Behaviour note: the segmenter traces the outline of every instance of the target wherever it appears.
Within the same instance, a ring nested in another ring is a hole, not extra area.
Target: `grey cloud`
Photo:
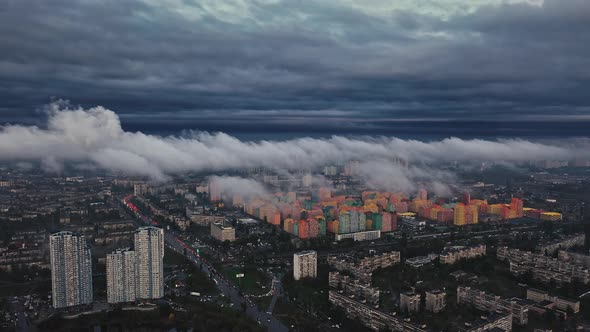
[[[387,15],[380,15],[338,2],[314,1],[245,1],[239,6],[232,2],[197,1],[180,7],[164,1],[138,1],[74,2],[57,0],[50,3],[35,1],[8,1],[0,12],[0,76],[1,120],[13,122],[28,122],[37,116],[29,111],[47,102],[52,96],[72,99],[88,107],[99,103],[114,108],[125,114],[167,112],[172,119],[177,111],[193,113],[196,118],[209,117],[199,110],[222,110],[227,112],[260,111],[297,111],[305,118],[305,111],[342,110],[362,111],[368,120],[394,117],[482,119],[507,115],[512,120],[558,111],[575,115],[590,104],[585,88],[590,78],[590,48],[581,42],[590,30],[587,0],[546,0],[541,8],[523,3],[482,6],[473,11],[454,13],[441,17],[405,5]],[[257,122],[274,120],[289,123],[280,113],[270,113],[253,119]],[[326,122],[334,121],[335,128],[348,120],[327,114]]]
[[[265,186],[259,182],[255,180],[246,178],[231,176],[213,176],[208,178],[216,184],[219,191],[229,195],[238,195],[244,198],[248,198],[265,195],[269,193],[269,192]]]

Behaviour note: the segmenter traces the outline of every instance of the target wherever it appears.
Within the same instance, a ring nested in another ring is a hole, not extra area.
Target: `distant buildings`
[[[409,203],[409,210],[416,213],[423,218],[440,222],[453,222],[453,224],[459,226],[479,223],[483,218],[488,219],[498,219],[507,220],[525,217],[553,221],[558,221],[562,220],[562,214],[555,212],[548,212],[524,207],[522,199],[516,198],[512,198],[509,204],[488,204],[487,200],[476,199],[472,199],[469,192],[464,192],[459,201],[453,204],[443,204],[440,201],[435,204],[431,201],[422,199],[420,195]],[[397,209],[398,215],[403,215],[403,211]]]
[[[440,254],[440,264],[453,264],[457,262],[462,259],[469,259],[484,256],[486,253],[486,245],[477,245],[479,246],[461,247],[448,247],[443,250],[443,253]]]
[[[421,200],[427,200],[428,198],[428,194],[427,190],[422,188],[418,192],[418,199]]]
[[[580,310],[580,301],[576,300],[569,299],[557,296],[551,296],[548,292],[532,288],[528,288],[526,295],[527,300],[530,300],[538,304],[542,304],[545,308],[547,306],[546,302],[550,302],[556,309],[561,311],[566,312],[571,309],[573,313],[578,313]]]
[[[136,252],[129,249],[119,249],[112,253],[106,255],[107,300],[108,303],[134,302],[137,298],[136,287],[137,272],[136,265]]]
[[[134,195],[138,196],[142,196],[146,194],[151,193],[151,188],[148,184],[142,183],[136,183],[133,185],[134,191]]]
[[[575,265],[578,265],[583,267],[587,269],[590,269],[590,255],[578,254],[579,253],[568,252],[561,250],[559,250],[558,255],[558,260],[565,262],[569,262]]]
[[[420,294],[412,292],[406,292],[400,294],[400,309],[402,312],[411,313],[419,312],[420,310],[421,297]]]
[[[211,223],[222,222],[225,220],[225,216],[214,215],[210,214],[206,214],[201,211],[196,211],[190,208],[191,207],[186,207],[185,212],[186,217],[193,223],[200,226],[209,226]]]
[[[342,273],[338,271],[331,271],[329,274],[329,287],[338,291],[363,303],[367,303],[374,306],[378,306],[380,298],[380,290],[351,276]]]
[[[466,323],[465,327],[462,327],[457,330],[460,332],[488,332],[486,331],[495,332],[508,332],[512,331],[512,314],[505,312],[501,313],[493,312],[486,316],[482,316],[477,320],[472,322]]]
[[[535,279],[548,283],[553,281],[558,284],[570,283],[576,281],[586,284],[590,283],[590,271],[582,265],[578,265],[567,261],[561,261],[548,256],[506,247],[500,247],[497,251],[497,255],[498,259],[510,262],[510,271],[516,275],[520,275],[530,271]]]
[[[541,212],[540,214],[540,218],[541,220],[550,221],[561,221],[563,217],[562,218],[562,214],[557,212]]]
[[[477,224],[479,219],[478,218],[479,214],[477,205],[466,205],[463,203],[457,203],[454,208],[454,224],[459,226],[471,224]]]
[[[559,250],[566,250],[576,246],[580,246],[585,244],[585,234],[577,234],[559,239],[539,244],[535,249],[539,253],[548,255],[552,255]]]
[[[341,241],[349,238],[354,240],[352,241],[369,241],[379,239],[381,236],[381,231],[377,230],[372,230],[374,231],[364,231],[351,233],[341,234],[336,234],[335,236],[335,240],[337,241]]]
[[[230,226],[226,226],[225,227],[223,223],[215,222],[217,223],[211,223],[210,226],[210,235],[215,239],[222,242],[225,241],[230,241],[230,242],[235,240],[235,228]]]
[[[408,322],[403,319],[381,311],[368,305],[349,297],[334,290],[329,290],[329,299],[330,303],[343,309],[349,319],[358,319],[364,325],[375,331],[380,331],[385,330],[399,332],[425,332],[426,330],[411,322]]]
[[[92,265],[90,249],[87,245],[85,237],[69,232],[58,232],[50,236],[50,259],[52,282],[52,299],[54,308],[61,308],[89,304],[93,302],[92,281]]]
[[[371,283],[371,278],[373,271],[382,268],[386,268],[400,262],[400,252],[396,251],[393,251],[380,254],[375,254],[364,257],[359,257],[351,255],[337,255],[329,256],[327,260],[330,267],[339,271],[347,271],[353,275],[354,277],[367,283]]]
[[[134,250],[127,249],[119,249],[107,255],[106,259],[107,275],[107,299],[108,303],[114,303],[133,302],[139,300],[147,300],[160,298],[164,296],[164,278],[163,267],[164,245],[164,234],[163,229],[155,227],[150,226],[139,228],[134,235]]]
[[[359,319],[367,326],[376,330],[388,328],[393,331],[422,331],[412,324],[376,310],[379,306],[380,290],[371,286],[371,276],[374,270],[385,268],[399,262],[399,252],[389,252],[378,255],[374,254],[368,256],[342,255],[328,257],[328,263],[331,268],[338,271],[329,273],[329,301],[334,305],[341,307],[351,319]]]
[[[136,260],[136,269],[137,273],[136,286],[137,289],[136,294],[137,298],[143,300],[160,298],[164,296],[164,273],[163,268],[164,246],[164,233],[163,229],[151,226],[139,228],[135,234],[134,241]]]
[[[405,264],[415,268],[419,268],[423,266],[431,263],[439,257],[439,255],[434,254],[430,254],[426,256],[419,256],[408,258],[405,260]]]
[[[526,325],[528,322],[528,306],[526,302],[518,298],[504,299],[499,296],[493,295],[480,290],[469,287],[459,286],[457,289],[457,305],[468,304],[480,310],[492,313],[499,312],[510,313],[514,322],[520,325]]]
[[[317,277],[317,251],[305,251],[294,254],[293,259],[293,276],[295,280],[299,280],[305,278],[313,278]]]
[[[47,242],[47,232],[35,230],[33,231],[18,231],[12,234],[10,241],[0,246],[0,271],[12,271],[26,267],[33,268],[50,268],[44,257],[44,246]]]
[[[208,189],[209,198],[211,202],[217,202],[221,200],[222,190],[222,188],[220,188],[219,182],[214,179],[209,180]]]
[[[430,312],[437,313],[443,310],[446,306],[446,293],[442,291],[438,290],[434,290],[430,291],[425,291],[425,309]]]

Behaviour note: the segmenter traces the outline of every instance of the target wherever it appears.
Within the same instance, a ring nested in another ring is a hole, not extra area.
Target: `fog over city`
[[[452,162],[473,164],[488,161],[507,163],[515,163],[533,160],[566,160],[589,157],[588,139],[560,140],[549,143],[535,142],[522,139],[492,140],[450,138],[438,141],[403,140],[393,137],[362,137],[354,138],[335,136],[327,139],[303,138],[280,141],[243,141],[224,133],[186,132],[180,136],[166,136],[148,135],[141,132],[127,132],[122,129],[120,119],[115,112],[100,106],[88,109],[73,106],[64,101],[57,101],[46,106],[44,110],[48,119],[45,127],[17,125],[6,125],[0,129],[0,159],[5,162],[24,163],[38,163],[48,172],[60,172],[67,163],[83,169],[94,168],[131,175],[146,176],[155,181],[165,181],[168,176],[188,172],[207,172],[216,173],[257,167],[286,172],[293,170],[309,169],[331,164],[340,164],[353,160],[359,161],[361,175],[371,187],[387,190],[414,190],[417,181],[429,183],[434,191],[445,192],[444,183],[454,179],[453,173],[438,169],[439,164]],[[237,181],[234,185],[245,183]]]

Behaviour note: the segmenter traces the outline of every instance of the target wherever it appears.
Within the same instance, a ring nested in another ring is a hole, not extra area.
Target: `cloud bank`
[[[193,171],[213,173],[257,167],[280,170],[294,170],[309,169],[354,160],[359,161],[361,174],[374,187],[407,189],[414,188],[416,181],[441,182],[452,181],[452,174],[437,170],[437,165],[448,162],[473,163],[488,161],[515,163],[531,160],[568,160],[576,158],[590,158],[590,141],[581,139],[550,144],[517,139],[493,141],[483,140],[465,140],[456,138],[427,142],[386,137],[351,138],[336,136],[326,139],[302,138],[283,141],[243,141],[223,133],[194,132],[183,136],[160,136],[124,131],[116,113],[101,106],[88,109],[72,106],[65,102],[56,102],[47,106],[48,122],[44,127],[16,125],[8,125],[0,128],[0,161],[19,163],[39,162],[47,170],[59,172],[65,164],[81,165],[86,168],[97,168],[132,175],[146,176],[156,180],[164,180],[169,175]]]
[[[267,194],[270,192],[263,185],[255,180],[251,179],[238,177],[234,176],[211,176],[208,180],[215,183],[218,191],[228,195],[238,195],[244,198],[249,198],[257,196],[262,196]]]

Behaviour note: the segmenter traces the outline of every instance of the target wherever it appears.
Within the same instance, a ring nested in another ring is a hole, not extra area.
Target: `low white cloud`
[[[262,196],[268,194],[269,192],[262,184],[255,180],[246,178],[230,176],[211,176],[208,180],[216,184],[218,191],[228,195],[239,195],[244,198],[248,198],[258,196]]]
[[[463,164],[488,161],[502,163],[516,163],[531,160],[568,160],[576,158],[590,159],[589,140],[563,141],[549,144],[518,139],[492,141],[479,139],[467,140],[452,138],[429,142],[383,137],[351,138],[336,136],[326,139],[302,138],[283,141],[243,141],[223,133],[194,132],[186,136],[165,136],[147,135],[140,132],[126,132],[122,129],[117,113],[102,107],[85,109],[58,102],[48,106],[49,118],[46,128],[31,126],[8,125],[0,128],[0,160],[11,162],[40,162],[47,171],[59,172],[66,163],[90,165],[98,168],[131,175],[142,175],[158,180],[164,180],[170,175],[193,171],[215,172],[256,167],[279,170],[294,170],[309,169],[329,164],[358,160],[362,162],[361,173],[371,185],[389,189],[414,190],[418,181],[430,183],[452,181],[454,175],[437,170],[437,165],[447,162],[457,162]],[[399,164],[396,160],[406,160],[409,166]],[[439,191],[445,191],[439,185]]]

